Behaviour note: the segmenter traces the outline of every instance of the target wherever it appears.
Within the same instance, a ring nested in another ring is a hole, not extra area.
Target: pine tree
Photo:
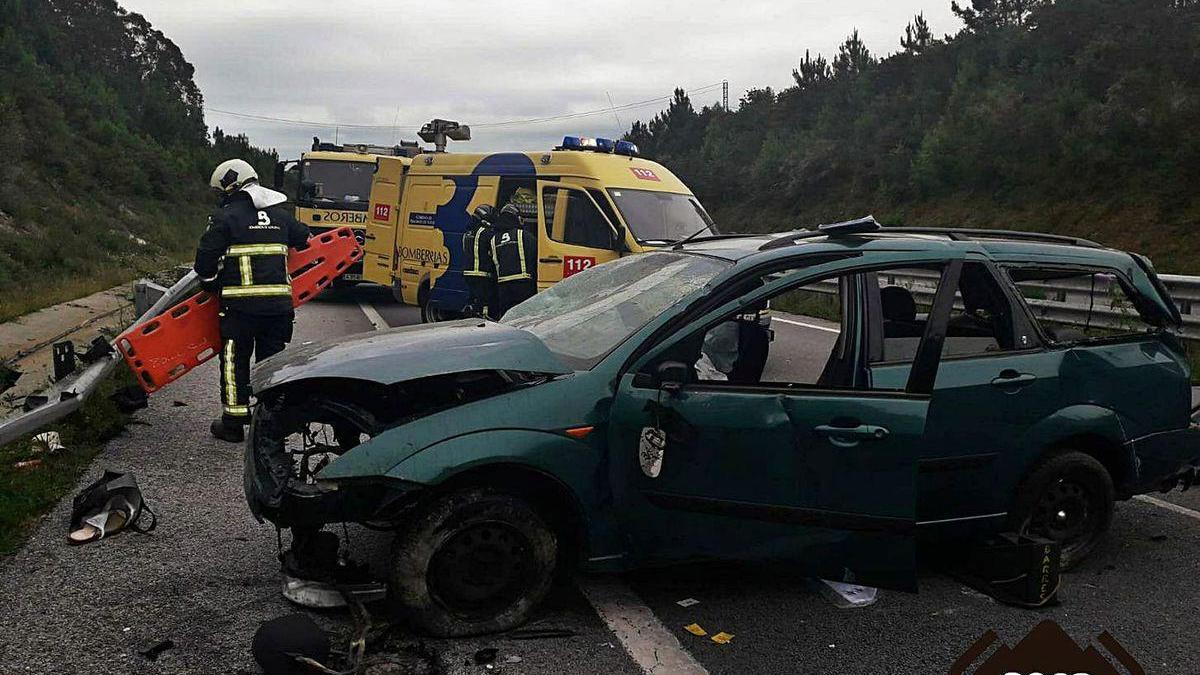
[[[905,34],[899,42],[906,53],[920,53],[926,50],[934,41],[930,27],[922,12],[915,16],[913,21],[909,23],[905,29]]]
[[[850,36],[839,47],[839,54],[835,57],[832,65],[834,76],[838,78],[857,74],[866,70],[876,62],[864,42],[860,38],[858,30],[854,29]]]
[[[831,67],[828,62],[822,55],[818,55],[815,59],[811,58],[810,53],[807,49],[804,58],[800,61],[798,69],[793,69],[793,77],[798,88],[802,90],[810,89],[831,81],[833,76]]]

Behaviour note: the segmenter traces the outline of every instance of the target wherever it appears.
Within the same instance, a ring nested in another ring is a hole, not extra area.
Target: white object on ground
[[[850,584],[821,579],[822,588],[838,608],[853,608],[870,606],[876,602],[878,594],[878,589],[854,584]]]
[[[33,437],[33,448],[34,452],[40,452],[44,451],[52,453],[65,449],[61,441],[60,433],[54,431],[48,431]]]

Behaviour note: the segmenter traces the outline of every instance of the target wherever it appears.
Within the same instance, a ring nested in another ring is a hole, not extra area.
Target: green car
[[[612,571],[692,559],[779,559],[820,577],[915,591],[917,539],[1018,532],[1059,540],[1067,566],[1085,557],[1110,526],[1114,500],[1191,481],[1200,462],[1185,353],[1175,333],[1182,318],[1145,258],[1065,237],[992,231],[882,228],[866,219],[782,235],[714,236],[611,262],[570,278],[511,310],[500,323],[475,320],[416,326],[293,347],[256,368],[252,385],[258,397],[246,457],[247,496],[254,515],[303,533],[340,521],[396,530],[388,578],[391,599],[417,626],[437,635],[464,635],[507,629],[525,620],[562,564]]]

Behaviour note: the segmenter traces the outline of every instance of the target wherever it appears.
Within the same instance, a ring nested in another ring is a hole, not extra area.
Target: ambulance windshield
[[[301,179],[305,185],[309,185],[308,194],[299,200],[304,205],[309,205],[321,208],[339,208],[357,210],[366,210],[369,200],[375,164],[368,162],[358,162],[327,160],[304,160]]]
[[[609,193],[633,234],[639,242],[654,245],[670,244],[692,235],[702,236],[717,233],[715,225],[694,196],[689,195],[622,188],[611,188]]]

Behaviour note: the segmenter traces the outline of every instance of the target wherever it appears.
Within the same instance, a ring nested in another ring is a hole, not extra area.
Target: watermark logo
[[[1106,630],[1095,638],[1095,643],[1082,647],[1053,620],[1045,620],[1040,623],[1013,648],[1001,643],[994,649],[999,640],[995,631],[989,630],[979,637],[950,668],[947,675],[1098,675],[1145,675],[1145,671],[1125,648]]]

